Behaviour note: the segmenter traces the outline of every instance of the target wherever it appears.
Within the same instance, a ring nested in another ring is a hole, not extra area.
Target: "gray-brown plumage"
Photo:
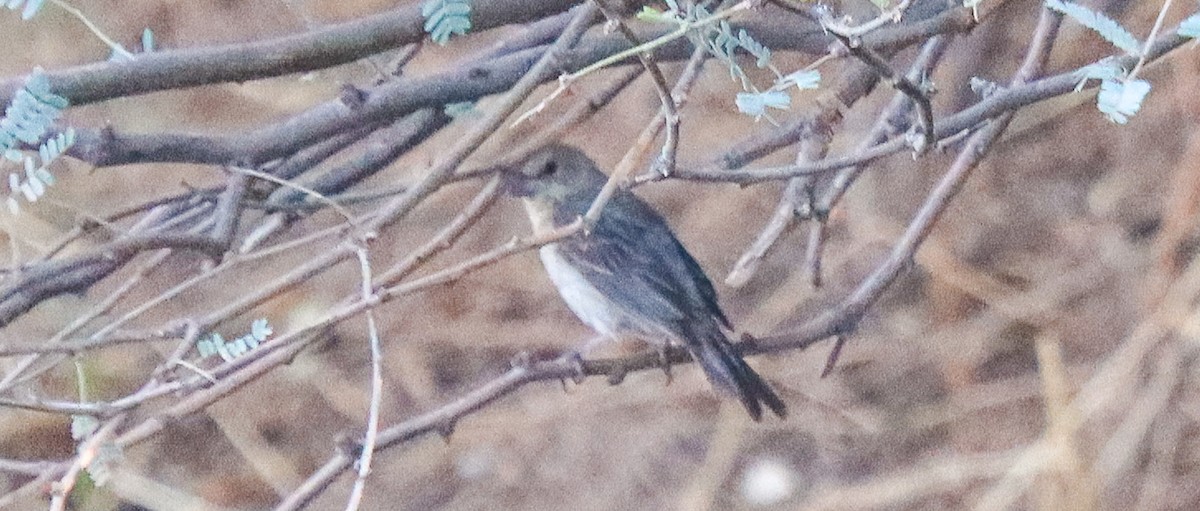
[[[586,236],[575,236],[540,248],[540,255],[546,270],[570,309],[585,323],[606,337],[628,335],[661,345],[671,341],[686,347],[718,390],[737,397],[755,421],[761,418],[763,404],[781,418],[786,415],[786,406],[766,382],[746,364],[728,340],[725,331],[733,329],[718,304],[714,288],[698,264],[682,246],[660,215],[631,192],[619,191],[606,206],[596,224]],[[508,192],[523,198],[535,233],[568,224],[583,215],[608,179],[583,152],[567,145],[551,145],[537,152],[506,177]]]

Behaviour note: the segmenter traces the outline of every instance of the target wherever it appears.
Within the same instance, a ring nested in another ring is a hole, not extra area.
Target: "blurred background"
[[[751,423],[737,403],[718,399],[695,366],[676,366],[671,384],[660,371],[639,372],[612,387],[598,377],[579,383],[536,382],[462,420],[450,438],[424,437],[377,455],[363,509],[1196,509],[1200,502],[1200,387],[1197,380],[1196,212],[1200,189],[1196,52],[1190,47],[1143,71],[1154,87],[1141,112],[1123,127],[1097,113],[1092,95],[1074,95],[1026,108],[974,175],[903,274],[850,338],[832,375],[819,378],[831,344],[750,359],[790,405],[789,419]],[[76,509],[268,509],[298,486],[333,453],[337,440],[361,433],[368,408],[370,365],[364,320],[343,321],[291,362],[200,413],[171,423],[153,439],[130,448],[106,487],[76,489]],[[801,271],[807,225],[784,236],[749,283],[736,289],[721,282],[770,216],[783,187],[663,181],[636,190],[661,211],[713,280],[726,312],[739,330],[760,336],[788,331],[836,303],[880,262],[955,154],[905,155],[875,162],[831,217],[823,288],[812,288]],[[393,424],[443,404],[503,373],[518,352],[551,359],[593,336],[561,302],[533,252],[524,252],[441,287],[378,307],[384,356],[383,425]],[[66,116],[71,126],[229,134],[274,122],[337,96],[344,82],[369,87],[377,71],[361,62],[297,76],[163,92],[73,108]],[[299,32],[405,5],[391,1],[78,0],[73,5],[128,48],[150,27],[162,49],[251,41]],[[46,247],[83,216],[101,216],[164,195],[224,182],[219,167],[151,164],[96,169],[71,161],[56,168],[57,185],[5,230],[25,247]],[[1020,62],[1040,4],[1011,0],[954,43],[934,75],[936,116],[953,113],[977,101],[970,77],[1006,82]],[[6,49],[0,71],[6,77],[105,60],[109,51],[66,12],[49,5],[31,22],[0,10]],[[740,89],[718,62],[709,64],[684,107],[680,162],[685,168],[714,160],[742,137],[774,127],[737,112],[732,97]],[[658,98],[643,76],[608,106],[564,136],[611,170],[658,107]],[[252,318],[267,317],[278,334],[307,324],[358,288],[358,269],[347,263],[308,282],[220,331],[228,339],[246,332]],[[156,308],[135,325],[148,328],[226,303],[312,257],[297,249],[245,266]],[[61,461],[75,450],[67,416],[6,408],[0,414],[0,459]],[[481,184],[470,181],[446,188],[373,243],[371,262],[381,268],[404,257],[453,218]],[[114,399],[133,391],[174,346],[136,344],[82,355],[93,400]],[[48,338],[122,283],[111,277],[86,293],[51,299],[0,332],[6,344]],[[421,271],[441,269],[529,231],[517,201],[503,198],[465,236]],[[469,115],[401,158],[355,192],[413,182],[470,125]],[[424,48],[404,71],[411,76],[433,73],[521,30],[505,27]],[[1116,51],[1086,29],[1067,21],[1053,52],[1048,74],[1073,69]],[[126,310],[204,269],[205,258],[181,253],[151,273],[117,308]],[[849,152],[894,93],[885,84],[845,113],[829,153]],[[466,166],[485,165],[569,108],[568,98],[518,129],[503,128]],[[77,400],[75,366],[67,362],[18,388],[15,395]],[[1154,2],[1088,2],[1145,39],[1161,6]],[[341,509],[352,479],[346,474],[309,508]],[[300,221],[286,236],[296,238],[340,222],[324,211]],[[631,343],[606,346],[594,356],[633,354],[645,347]],[[814,57],[780,52],[781,67],[798,70]],[[28,476],[0,472],[4,494],[28,482]],[[42,493],[15,500],[13,509],[44,508]],[[1169,13],[1167,27],[1191,13],[1188,2]],[[788,164],[787,149],[755,165]],[[581,83],[584,91],[613,73],[607,70]],[[906,69],[913,49],[898,54],[894,67]],[[550,92],[552,84],[536,92],[529,106]],[[672,81],[682,64],[663,66]]]

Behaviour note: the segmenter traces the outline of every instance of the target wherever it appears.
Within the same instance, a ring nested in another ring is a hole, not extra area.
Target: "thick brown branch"
[[[132,61],[106,62],[48,72],[52,90],[76,105],[170,89],[225,82],[242,82],[320,69],[355,61],[386,50],[421,41],[426,37],[420,3],[413,4],[351,22],[332,25],[310,32],[261,41],[207,47],[158,51],[138,55]],[[472,31],[480,31],[508,24],[522,23],[562,11],[575,4],[578,0],[477,0],[472,3]],[[0,84],[0,103],[7,104],[23,82],[23,78],[11,78]]]
[[[544,46],[519,52],[427,77],[404,79],[382,85],[370,92],[361,105],[351,108],[335,100],[317,106],[288,120],[250,132],[226,136],[205,136],[181,133],[121,134],[111,130],[78,130],[77,143],[68,154],[97,166],[155,162],[179,162],[220,164],[235,163],[252,166],[285,156],[319,141],[368,124],[389,121],[423,108],[439,108],[448,103],[469,101],[508,90],[546,50]],[[879,49],[902,47],[938,33],[960,31],[972,26],[969,15],[959,8],[929,20],[878,31],[863,39],[864,46]],[[742,24],[758,39],[774,48],[822,54],[831,39],[816,26],[803,19],[807,27],[798,30],[795,24],[782,22]],[[570,72],[631,46],[622,34],[590,36],[578,47],[559,55],[557,72]],[[692,55],[692,48],[685,38],[657,49],[654,55],[655,60],[682,60]],[[666,32],[662,27],[642,27],[634,32],[645,41]]]

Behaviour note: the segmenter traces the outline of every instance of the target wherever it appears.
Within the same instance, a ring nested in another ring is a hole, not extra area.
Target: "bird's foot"
[[[532,360],[530,354],[524,350],[514,355],[510,360],[510,367],[513,369],[528,369],[532,364]]]
[[[563,353],[559,359],[569,365],[571,371],[570,378],[576,385],[580,384],[585,380],[586,376],[582,354],[578,351],[570,351]],[[563,380],[564,387],[565,389],[565,380]]]
[[[672,366],[669,356],[668,347],[666,346],[657,347],[658,362],[666,377],[666,385],[670,385],[673,381]]]

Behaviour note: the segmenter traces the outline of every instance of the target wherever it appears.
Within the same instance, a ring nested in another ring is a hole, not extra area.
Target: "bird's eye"
[[[558,169],[557,163],[551,159],[545,163],[540,172],[538,176],[545,177],[550,176],[554,174]]]

